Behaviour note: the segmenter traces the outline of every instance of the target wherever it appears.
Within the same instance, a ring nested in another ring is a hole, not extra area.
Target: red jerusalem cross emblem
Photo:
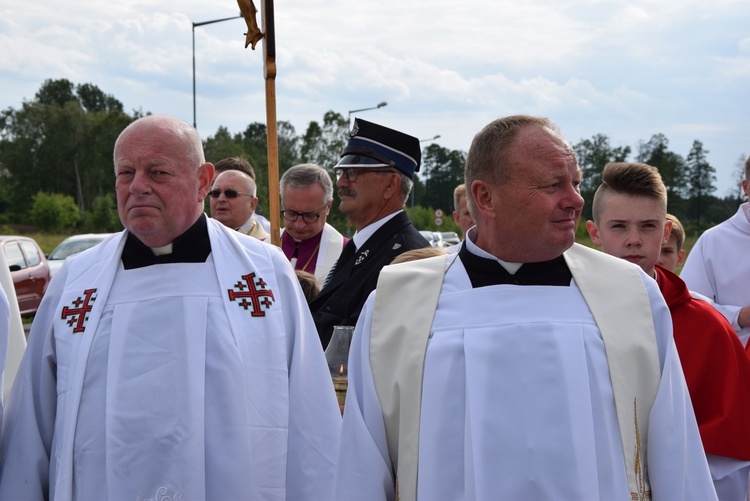
[[[228,289],[228,292],[230,301],[237,301],[240,306],[247,310],[251,308],[251,316],[256,317],[261,317],[265,316],[265,312],[275,301],[274,295],[272,291],[267,289],[267,285],[263,279],[259,277],[256,280],[255,273],[242,276],[242,280],[237,282],[233,288],[237,290]]]
[[[97,289],[86,289],[83,294],[83,298],[79,295],[76,300],[72,302],[73,307],[70,308],[66,306],[62,308],[62,313],[61,320],[67,320],[68,326],[73,326],[73,333],[85,332],[85,323],[88,319],[88,313],[93,309],[91,303],[95,302]]]

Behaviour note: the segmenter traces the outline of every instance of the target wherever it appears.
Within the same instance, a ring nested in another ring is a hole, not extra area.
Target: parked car
[[[441,232],[436,232],[425,230],[420,230],[420,232],[424,238],[428,240],[432,247],[436,247],[440,248],[448,246],[443,241]]]
[[[71,255],[81,252],[98,244],[112,234],[110,233],[103,233],[99,234],[86,234],[76,235],[69,237],[64,240],[47,256],[51,277],[61,268],[65,258]]]
[[[22,315],[33,315],[37,310],[51,279],[50,270],[46,259],[39,245],[31,238],[19,236],[0,236],[0,246],[5,255],[12,277],[20,311]]]
[[[442,239],[446,246],[450,246],[459,244],[461,242],[460,238],[456,232],[441,232],[442,236]]]

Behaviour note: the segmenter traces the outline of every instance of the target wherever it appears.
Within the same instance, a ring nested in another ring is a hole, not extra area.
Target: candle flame
[[[344,365],[343,362],[340,366],[339,374],[342,376],[343,376],[344,370]]]

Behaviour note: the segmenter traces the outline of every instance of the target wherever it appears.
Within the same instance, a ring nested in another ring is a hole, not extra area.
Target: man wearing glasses
[[[325,348],[330,340],[334,326],[345,325],[355,326],[367,296],[375,289],[380,270],[397,256],[408,250],[431,246],[411,223],[403,209],[413,185],[412,178],[420,166],[421,152],[418,138],[364,120],[356,119],[347,145],[339,162],[335,167],[338,191],[341,201],[339,210],[349,218],[356,230],[352,240],[348,242],[317,297],[310,305],[321,342]]]
[[[255,237],[262,241],[268,240],[269,234],[253,216],[254,210],[258,203],[255,181],[246,173],[236,170],[228,170],[218,175],[215,179],[212,188],[209,192],[211,217],[219,221],[226,226],[234,229],[244,234]]]
[[[300,164],[292,167],[285,172],[280,180],[281,212],[284,222],[284,228],[281,239],[282,250],[295,269],[305,271],[314,275],[320,287],[327,276],[348,240],[326,221],[333,201],[333,184],[327,171],[316,164]]]

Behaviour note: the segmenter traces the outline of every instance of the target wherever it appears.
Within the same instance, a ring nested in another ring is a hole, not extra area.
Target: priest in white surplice
[[[548,120],[523,115],[493,121],[475,137],[465,163],[469,207],[475,222],[458,253],[385,267],[358,321],[349,359],[349,383],[333,499],[467,500],[572,499],[582,500],[679,499],[707,500],[716,498],[672,335],[670,314],[655,283],[637,267],[573,243],[583,201],[579,191],[581,175],[574,152]]]
[[[329,499],[340,426],[339,410],[317,334],[292,268],[280,250],[207,219],[201,210],[213,176],[213,165],[205,162],[198,132],[180,120],[162,116],[147,116],[129,125],[117,140],[114,151],[118,212],[126,229],[96,247],[68,259],[51,284],[33,324],[28,346],[7,407],[0,452],[0,499],[161,500],[228,499]]]
[[[692,248],[682,269],[680,275],[691,291],[699,293],[711,299],[715,308],[731,323],[743,344],[748,345],[750,341],[750,263],[747,257],[747,252],[750,247],[750,203],[746,202],[740,205],[736,213],[730,218],[704,232],[698,239]],[[744,195],[748,197],[750,193],[750,156],[744,163],[744,175],[741,184]]]

